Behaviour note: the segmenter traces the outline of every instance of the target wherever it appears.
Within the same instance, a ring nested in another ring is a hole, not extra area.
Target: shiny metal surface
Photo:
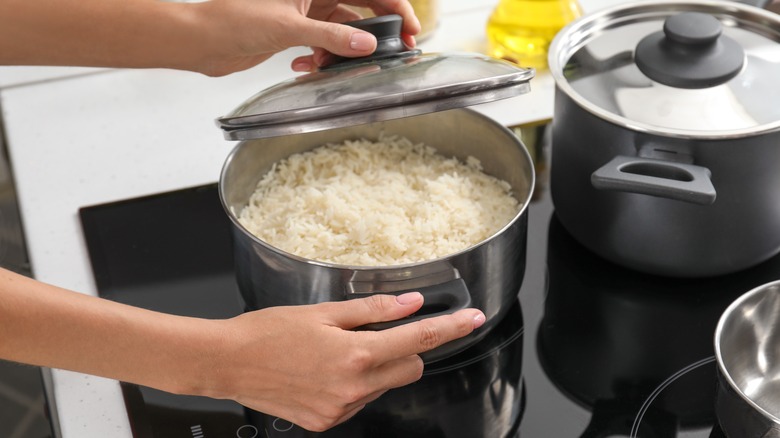
[[[520,68],[511,63],[474,53],[433,53],[394,58],[320,71],[293,78],[262,91],[248,99],[229,114],[217,120],[217,124],[224,130],[225,139],[236,140],[272,137],[331,129],[343,126],[387,120],[468,106],[516,96],[530,90],[529,80],[534,77],[534,70]]]
[[[780,88],[775,85],[780,73],[780,17],[763,9],[732,1],[703,0],[667,1],[642,1],[610,8],[584,17],[572,23],[559,33],[551,46],[549,64],[558,87],[589,112],[618,125],[645,132],[677,136],[683,138],[711,138],[736,137],[780,129],[780,106],[772,104],[780,100]],[[640,71],[634,60],[634,51],[641,38],[663,29],[664,19],[682,12],[703,12],[716,18],[722,23],[723,35],[735,40],[745,51],[745,63],[739,74],[724,84],[702,89],[675,88],[653,81]]]
[[[239,288],[248,308],[255,309],[272,306],[306,304],[347,299],[356,291],[365,292],[368,283],[375,292],[391,293],[410,289],[433,288],[453,278],[461,279],[470,294],[471,306],[482,309],[488,319],[482,329],[462,339],[446,345],[446,349],[427,355],[429,359],[448,352],[458,351],[477,341],[498,322],[516,297],[525,273],[527,210],[535,182],[533,163],[525,147],[512,132],[483,115],[469,109],[457,109],[402,119],[271,139],[256,139],[240,143],[232,152],[225,163],[220,180],[220,197],[233,225],[236,270]],[[338,265],[305,259],[274,248],[253,235],[240,224],[236,215],[247,203],[259,180],[274,163],[295,153],[309,150],[324,144],[358,138],[377,138],[382,131],[403,136],[432,146],[445,156],[454,156],[464,160],[470,155],[479,159],[485,172],[508,182],[520,204],[520,209],[508,224],[483,242],[446,257],[413,264],[373,267]]]
[[[717,326],[715,334],[715,351],[722,389],[719,393],[719,419],[728,437],[765,436],[780,436],[780,280],[755,288],[734,301],[724,312]]]

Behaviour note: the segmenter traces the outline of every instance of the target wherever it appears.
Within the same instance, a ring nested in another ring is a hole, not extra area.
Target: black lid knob
[[[722,33],[722,26],[719,20],[710,15],[696,12],[685,12],[667,18],[664,23],[663,31],[656,32],[647,36],[640,41],[635,50],[635,62],[639,69],[649,78],[660,83],[679,88],[698,89],[712,87],[726,82],[736,76],[742,69],[745,57],[744,51],[738,43]]]
[[[406,57],[416,55],[422,52],[417,49],[412,49],[403,42],[401,35],[403,20],[401,16],[396,14],[379,16],[343,23],[346,25],[360,29],[373,34],[377,40],[377,46],[374,52],[368,56],[354,58],[335,56],[332,63],[320,70],[336,66],[342,66],[375,61],[390,58]]]
[[[372,34],[377,38],[377,47],[375,51],[371,56],[379,56],[394,53],[402,52],[408,49],[401,39],[401,32],[403,21],[400,15],[392,14],[390,15],[380,16],[344,23],[348,25],[363,30]]]
[[[710,15],[699,13],[682,13],[666,18],[663,29],[666,38],[679,44],[697,45],[702,44],[714,44],[722,32],[722,27],[719,21]]]

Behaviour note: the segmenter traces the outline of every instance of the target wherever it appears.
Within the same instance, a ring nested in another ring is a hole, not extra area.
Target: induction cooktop
[[[501,323],[478,344],[446,360],[427,365],[422,380],[405,388],[393,389],[343,425],[323,434],[310,433],[284,420],[250,410],[230,401],[175,395],[132,384],[121,383],[134,437],[195,437],[465,437],[469,438],[670,437],[722,437],[713,408],[717,384],[713,345],[714,328],[721,313],[735,298],[755,287],[780,278],[780,256],[740,273],[705,279],[670,279],[627,270],[597,257],[574,240],[558,221],[546,186],[546,155],[548,151],[545,124],[519,128],[536,161],[538,185],[530,207],[526,272],[517,302]],[[149,196],[81,208],[80,216],[100,297],[163,312],[207,318],[229,318],[244,310],[234,278],[230,229],[214,183]]]

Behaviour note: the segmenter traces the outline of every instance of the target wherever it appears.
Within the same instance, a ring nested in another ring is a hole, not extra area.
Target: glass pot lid
[[[424,54],[403,44],[400,35],[402,20],[397,14],[356,21],[348,24],[368,31],[377,36],[378,45],[374,55],[362,58],[337,58],[336,62],[318,71],[293,78],[263,90],[217,121],[227,139],[240,140],[302,133],[404,117],[478,104],[515,96],[529,91],[534,70],[521,68],[508,62],[473,53],[434,53]]]
[[[731,1],[706,0],[642,2],[606,9],[573,22],[558,34],[550,48],[550,67],[558,88],[589,111],[615,123],[635,129],[684,137],[709,137],[738,136],[779,129],[780,122],[780,55],[780,17],[763,9]]]

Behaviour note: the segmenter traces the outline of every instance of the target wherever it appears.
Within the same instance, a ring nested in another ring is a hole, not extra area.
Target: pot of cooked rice
[[[427,363],[453,355],[476,342],[496,325],[516,299],[525,271],[527,208],[536,180],[530,156],[517,136],[491,119],[464,107],[527,93],[534,71],[475,53],[427,53],[405,46],[401,37],[401,16],[389,15],[346,23],[377,35],[376,53],[364,58],[337,58],[333,64],[262,90],[217,121],[227,140],[241,140],[225,161],[220,179],[220,198],[232,222],[237,282],[247,310],[352,299],[377,294],[397,294],[417,290],[425,296],[424,307],[410,318],[364,327],[376,330],[469,307],[481,308],[487,320],[480,330],[422,355]]]
[[[428,362],[452,355],[475,343],[498,322],[516,299],[525,272],[527,210],[536,179],[531,157],[517,136],[490,118],[468,109],[455,109],[411,117],[294,135],[241,141],[231,152],[223,168],[219,184],[221,200],[232,222],[237,282],[248,310],[272,306],[307,304],[362,297],[372,294],[420,291],[426,298],[421,312],[403,322],[469,307],[479,308],[487,315],[483,329],[424,354]]]

